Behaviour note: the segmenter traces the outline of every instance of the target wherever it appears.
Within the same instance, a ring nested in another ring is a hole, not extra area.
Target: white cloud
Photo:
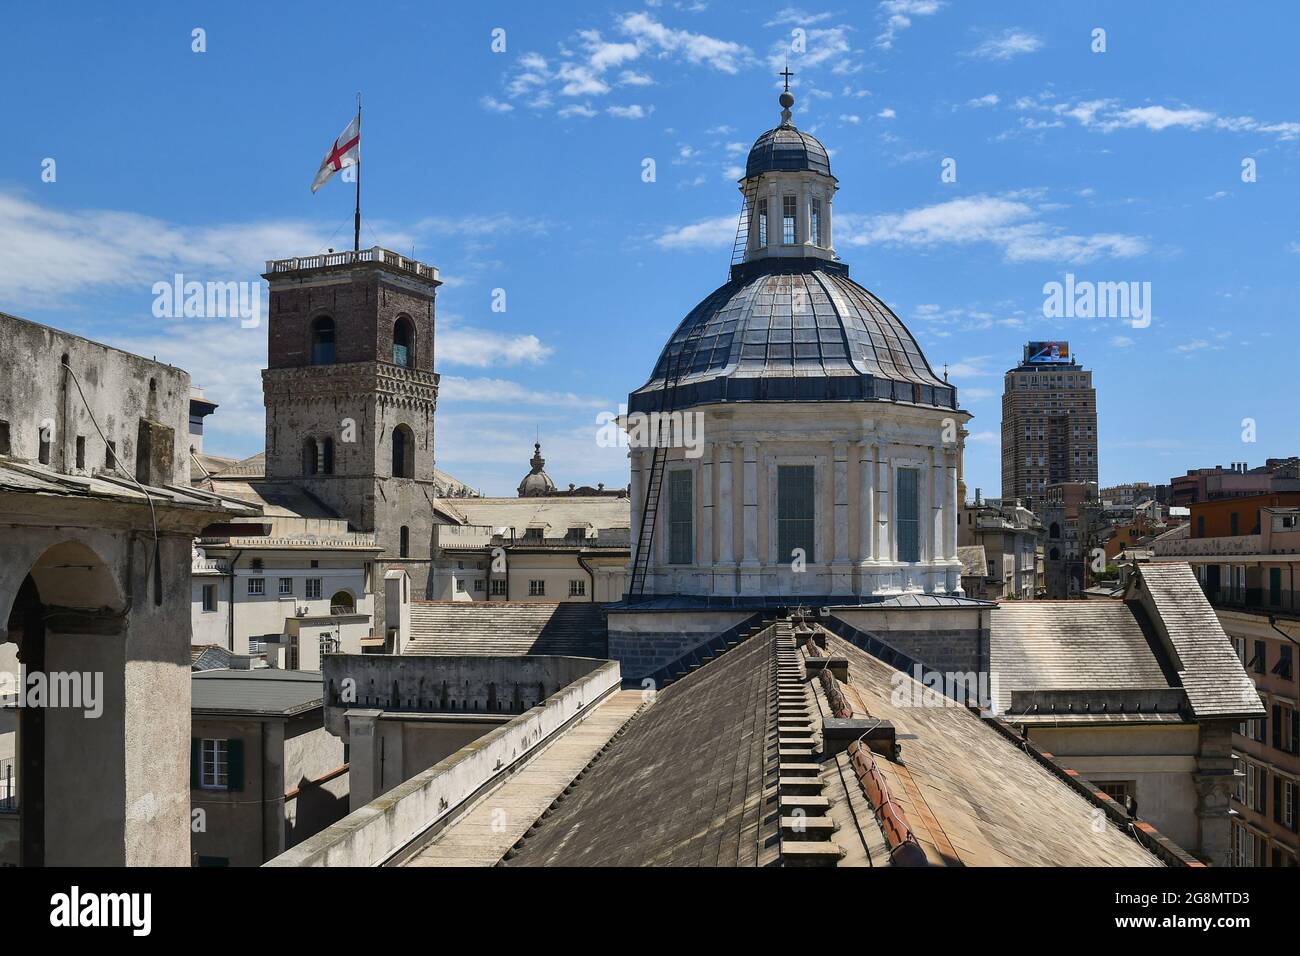
[[[653,112],[654,107],[644,107],[638,104],[631,104],[626,106],[621,106],[617,105],[608,107],[606,111],[609,115],[626,119],[638,119],[645,118]]]
[[[470,378],[443,374],[440,382],[439,395],[440,401],[474,404],[489,404],[510,403],[531,406],[560,406],[590,408],[603,408],[608,403],[598,398],[580,396],[574,393],[540,390],[506,379],[491,377]]]
[[[1018,55],[1035,52],[1043,47],[1043,41],[1033,34],[1017,29],[1009,29],[998,35],[988,38],[967,54],[975,58],[996,61],[1006,61]]]
[[[733,215],[715,217],[670,230],[654,240],[662,248],[675,250],[726,247],[734,244],[737,227],[737,217]]]
[[[875,46],[888,50],[892,48],[898,34],[911,27],[913,22],[912,18],[930,16],[938,12],[945,4],[942,0],[884,0],[878,5],[877,18],[884,23],[882,31],[875,39]]]
[[[1063,118],[1072,119],[1086,129],[1106,133],[1124,129],[1143,129],[1156,132],[1172,129],[1195,131],[1210,130],[1228,132],[1270,134],[1285,142],[1300,139],[1300,121],[1262,122],[1250,116],[1222,116],[1211,111],[1183,105],[1171,107],[1161,105],[1125,106],[1115,99],[1102,99],[1053,103],[1049,94],[1043,94],[1035,98],[1023,97],[1016,101],[1016,108],[1023,111],[1036,111]],[[1039,128],[1060,123],[1032,123],[1021,120],[1028,127]]]
[[[1000,444],[1000,436],[994,431],[985,431],[973,432],[968,435],[966,439],[966,443],[983,444]],[[970,390],[963,390],[962,395],[968,397],[974,397],[969,394]]]
[[[522,364],[539,364],[551,356],[554,350],[531,334],[513,335],[477,328],[463,326],[451,317],[443,315],[437,331],[436,360],[439,369],[448,365],[458,365],[481,368]]]
[[[591,118],[597,115],[597,111],[583,104],[576,104],[571,106],[563,108],[558,111],[558,115],[562,118],[580,117],[587,118]]]
[[[1129,348],[1135,344],[1135,340],[1127,336],[1115,336],[1110,339],[1110,346],[1117,348]]]
[[[512,104],[498,100],[494,97],[490,96],[484,96],[480,98],[480,105],[485,109],[491,112],[504,113],[513,111],[514,107]]]
[[[834,14],[826,12],[811,14],[798,7],[785,7],[763,26],[769,27],[786,25],[805,26],[824,21],[831,18]]]
[[[973,108],[990,107],[997,106],[1000,101],[999,95],[993,93],[968,100],[966,105]]]
[[[1148,246],[1142,237],[1111,233],[1083,235],[1071,234],[1042,220],[1039,211],[1014,194],[999,196],[980,195],[948,201],[903,212],[863,217],[843,213],[838,219],[846,245],[894,244],[918,247],[988,243],[1000,248],[1005,259],[1012,262],[1045,261],[1083,262],[1098,258],[1122,258],[1142,255]]]
[[[840,114],[839,119],[841,122],[852,125],[858,125],[861,121],[861,116],[854,114]]]
[[[890,108],[884,108],[876,114],[877,118],[886,119],[891,119],[896,118],[896,113],[894,109]]]
[[[647,74],[633,71],[623,71],[620,75],[618,81],[620,85],[635,86],[647,86],[655,84],[653,78]]]
[[[694,65],[705,65],[724,73],[733,74],[752,59],[752,54],[745,45],[685,30],[669,28],[644,12],[626,14],[619,20],[620,30],[633,38],[639,47],[663,57],[679,56]]]

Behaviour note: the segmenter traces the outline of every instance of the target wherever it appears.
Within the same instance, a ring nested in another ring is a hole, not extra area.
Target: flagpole
[[[357,92],[358,160],[356,170],[356,201],[354,219],[354,252],[359,251],[359,245],[361,222],[360,204],[361,188],[361,169],[359,140],[361,129],[361,93]]]

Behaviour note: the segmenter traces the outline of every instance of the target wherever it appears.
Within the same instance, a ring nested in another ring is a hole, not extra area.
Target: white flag
[[[341,135],[337,138],[322,163],[311,188],[314,194],[336,171],[358,164],[360,160],[359,151],[359,115],[352,119]]]

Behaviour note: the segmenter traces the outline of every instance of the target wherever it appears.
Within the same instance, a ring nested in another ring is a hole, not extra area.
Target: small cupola
[[[831,232],[831,205],[838,182],[831,173],[828,152],[819,140],[795,127],[792,121],[792,109],[795,99],[788,87],[789,75],[786,71],[786,88],[778,98],[782,108],[780,125],[762,134],[753,145],[747,159],[745,176],[739,183],[744,199],[741,228],[746,234],[743,262],[775,258],[817,258],[836,261]]]

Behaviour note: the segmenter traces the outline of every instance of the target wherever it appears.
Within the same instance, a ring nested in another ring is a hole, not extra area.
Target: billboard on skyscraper
[[[1025,349],[1025,364],[1056,363],[1068,364],[1071,360],[1067,341],[1039,341],[1028,343]]]

